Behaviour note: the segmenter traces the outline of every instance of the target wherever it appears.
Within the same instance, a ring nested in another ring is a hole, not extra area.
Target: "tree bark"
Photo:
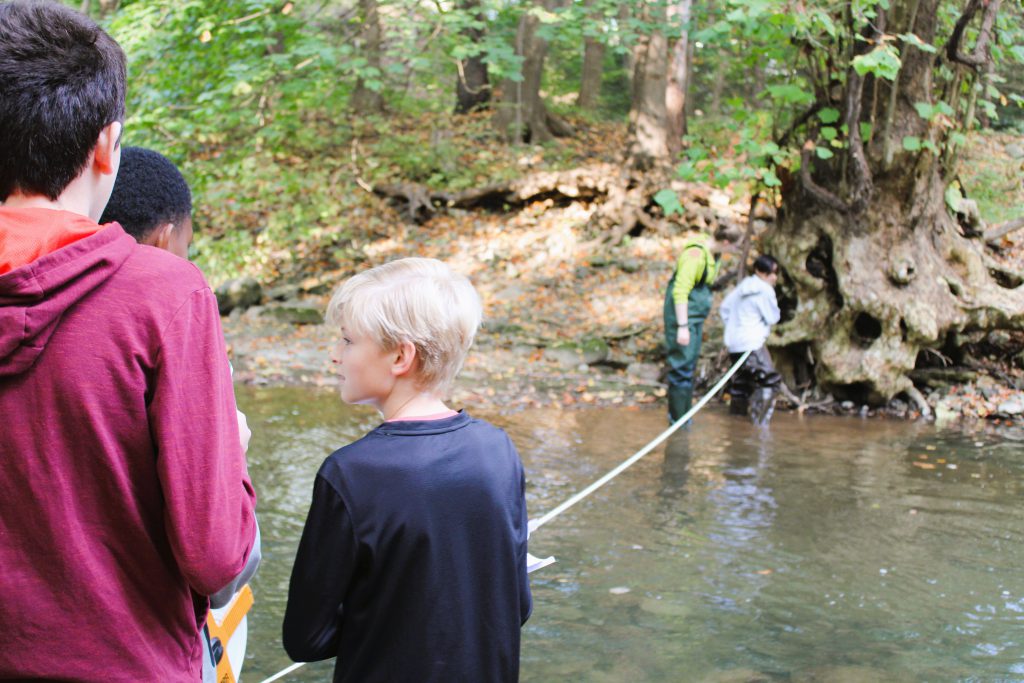
[[[547,41],[538,35],[539,19],[533,12],[526,11],[522,16],[518,25],[515,46],[516,54],[523,57],[522,80],[517,82],[507,78],[503,83],[501,102],[495,113],[494,124],[512,142],[517,144],[522,142],[541,143],[549,141],[558,136],[572,135],[572,129],[568,124],[551,115],[547,110],[540,93],[542,82],[544,62],[548,47]],[[552,12],[561,6],[563,0],[543,0],[540,6],[545,11]]]
[[[691,17],[692,0],[678,0],[669,7],[668,17],[670,23],[680,27],[681,34],[672,45],[666,94],[667,142],[669,154],[674,157],[681,150],[682,138],[686,133],[686,102],[689,83],[689,65],[688,60],[689,50],[688,27]]]
[[[900,140],[911,135],[943,146],[942,130],[916,114],[914,102],[935,102],[940,74],[931,55],[912,47],[902,50],[895,95],[880,86],[877,100],[892,107],[885,130],[876,130],[875,153],[866,155],[856,130],[872,92],[850,71],[842,98],[844,119],[850,130],[844,151],[826,162],[814,157],[814,123],[808,123],[808,141],[803,154],[802,181],[782,186],[781,220],[765,234],[761,245],[783,265],[780,300],[785,315],[770,341],[785,372],[792,375],[805,371],[810,356],[819,385],[842,399],[881,404],[899,393],[915,396],[912,374],[924,349],[940,349],[964,331],[1024,327],[1024,289],[1019,278],[1006,277],[984,251],[984,238],[967,239],[945,207],[944,192],[951,179],[939,153],[903,150]],[[936,44],[939,0],[895,0],[883,32],[894,35],[913,32],[925,42]],[[888,165],[880,149],[889,149],[893,157]]]
[[[642,10],[647,24],[656,28],[641,39],[635,52],[637,59],[634,74],[631,108],[629,122],[629,156],[631,166],[640,169],[645,169],[665,162],[669,158],[667,127],[666,93],[667,87],[668,53],[667,39],[659,27],[665,24],[665,9],[660,3],[655,2],[645,6]]]
[[[360,41],[362,52],[367,61],[368,68],[376,69],[376,79],[382,77],[382,34],[378,2],[374,0],[359,0],[359,15],[361,20]],[[368,87],[366,79],[360,77],[351,96],[350,105],[357,114],[371,114],[382,113],[384,109],[383,97],[378,89]]]
[[[577,104],[581,109],[590,110],[596,109],[600,95],[602,81],[605,46],[604,42],[597,37],[600,16],[594,12],[595,0],[586,0],[585,5],[588,9],[587,28],[584,33],[584,54],[581,77],[581,81]]]
[[[487,107],[491,96],[488,69],[481,52],[458,61],[458,68],[456,90],[456,113],[466,113]],[[464,31],[464,35],[472,45],[479,47],[484,37],[485,18],[480,7],[480,0],[462,0],[457,7],[472,17],[474,23]]]

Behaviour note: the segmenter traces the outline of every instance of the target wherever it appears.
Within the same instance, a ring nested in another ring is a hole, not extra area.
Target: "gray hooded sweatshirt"
[[[770,331],[770,327],[779,321],[780,313],[774,289],[770,284],[756,275],[750,275],[741,281],[726,297],[720,306],[720,314],[725,324],[724,341],[729,353],[740,353],[759,349],[764,345]]]

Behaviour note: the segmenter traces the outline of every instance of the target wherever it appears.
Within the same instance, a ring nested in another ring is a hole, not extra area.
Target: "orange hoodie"
[[[36,260],[61,248],[98,232],[102,227],[85,216],[61,210],[38,208],[18,208],[0,207],[0,274],[6,273]],[[53,217],[47,220],[40,218],[48,214]]]

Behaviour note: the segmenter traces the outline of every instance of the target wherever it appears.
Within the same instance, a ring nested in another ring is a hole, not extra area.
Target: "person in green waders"
[[[674,423],[691,408],[696,365],[700,354],[704,321],[710,313],[712,300],[711,286],[718,272],[719,252],[734,242],[734,234],[721,228],[714,236],[699,234],[685,241],[666,291],[664,306],[665,338],[667,350],[668,376],[668,403],[670,422]]]

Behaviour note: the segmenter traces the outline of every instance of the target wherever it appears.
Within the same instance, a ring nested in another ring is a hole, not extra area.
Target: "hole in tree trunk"
[[[994,279],[999,286],[1008,289],[1015,289],[1024,283],[1024,278],[1012,273],[1006,271],[994,269],[989,269],[990,276]]]
[[[814,381],[814,360],[809,344],[804,342],[790,345],[780,349],[773,349],[773,355],[777,369],[783,376],[787,384],[795,390],[802,390],[811,386]]]
[[[828,280],[831,273],[831,240],[827,237],[822,237],[818,244],[808,253],[805,263],[806,270],[813,276],[822,280]]]
[[[850,384],[838,385],[832,388],[832,393],[835,398],[840,401],[851,401],[857,404],[865,404],[870,402],[871,393],[870,386],[867,382],[855,382]]]
[[[905,343],[908,339],[908,326],[902,317],[899,322],[899,326],[901,335],[901,340]]]
[[[854,340],[863,346],[869,346],[882,335],[882,327],[881,323],[866,312],[860,312],[857,316],[854,322]]]
[[[808,254],[805,261],[805,268],[809,274],[827,283],[827,290],[834,305],[838,310],[844,306],[843,298],[840,292],[835,272],[832,266],[832,252],[833,246],[830,238],[826,235],[822,235],[818,243]]]
[[[788,277],[784,269],[780,269],[780,276],[776,287],[777,299],[780,311],[780,324],[784,323],[794,318],[798,304],[798,299],[796,288]]]

